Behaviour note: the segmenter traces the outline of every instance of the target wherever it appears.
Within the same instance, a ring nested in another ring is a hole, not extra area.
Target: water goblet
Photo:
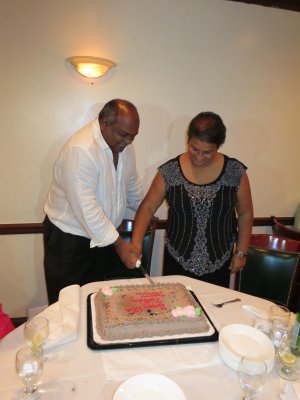
[[[279,346],[282,338],[287,338],[289,335],[289,324],[287,320],[281,319],[274,319],[272,322],[271,330],[270,334],[270,338],[275,348],[277,354]]]
[[[274,305],[270,307],[270,322],[271,320],[271,324],[274,319],[279,320],[285,321],[286,325],[289,325],[290,319],[290,311],[287,307],[279,305]]]
[[[283,337],[280,341],[278,350],[279,362],[276,369],[278,375],[284,379],[289,380],[293,380],[297,379],[297,375],[295,371],[295,369],[297,362],[297,357],[292,353],[291,348],[291,340],[287,337]]]
[[[39,382],[43,367],[43,353],[41,348],[37,348],[23,347],[17,352],[16,357],[16,371],[20,378],[21,378],[25,388],[19,390],[18,395],[18,400],[35,400],[39,398],[40,394],[37,389],[37,383]]]
[[[34,348],[43,348],[49,335],[49,324],[47,318],[43,317],[34,317],[25,323],[24,331],[26,344],[31,347]]]
[[[266,379],[267,367],[264,361],[260,359],[254,358],[249,356],[245,356],[240,360],[238,372],[239,382],[241,388],[243,392],[242,399],[245,400],[252,400],[257,393],[261,390],[264,384]]]

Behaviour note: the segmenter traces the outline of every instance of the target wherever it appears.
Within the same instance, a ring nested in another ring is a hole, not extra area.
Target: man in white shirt
[[[134,149],[132,143],[139,131],[139,117],[136,107],[126,100],[116,99],[107,103],[100,112],[98,118],[81,129],[69,139],[63,148],[55,164],[53,178],[44,210],[46,214],[44,234],[44,262],[49,304],[57,300],[60,289],[71,284],[82,284],[105,279],[105,270],[114,268],[114,258],[117,254],[125,265],[131,265],[130,254],[140,255],[135,247],[121,238],[117,230],[123,218],[127,207],[136,211],[143,197],[142,186],[136,168]]]

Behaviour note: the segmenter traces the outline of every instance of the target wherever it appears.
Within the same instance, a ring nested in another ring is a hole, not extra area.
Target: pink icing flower
[[[184,308],[184,315],[188,316],[186,317],[195,318],[196,316],[196,312],[194,307],[192,306],[188,306]]]
[[[179,307],[172,310],[172,314],[175,318],[185,316],[190,318],[194,318],[197,316],[195,308],[192,306],[187,306],[185,307]]]
[[[172,309],[172,315],[176,318],[182,316],[182,308],[174,308],[176,309]]]
[[[111,296],[113,293],[113,291],[111,287],[107,286],[105,288],[104,286],[101,290],[104,295]]]

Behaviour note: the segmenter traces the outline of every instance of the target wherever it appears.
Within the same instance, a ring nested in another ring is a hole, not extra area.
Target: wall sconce
[[[115,65],[115,63],[109,60],[101,58],[96,57],[84,56],[74,56],[66,59],[69,63],[73,65],[76,70],[82,75],[89,78],[97,78],[101,76],[106,73],[109,69]]]

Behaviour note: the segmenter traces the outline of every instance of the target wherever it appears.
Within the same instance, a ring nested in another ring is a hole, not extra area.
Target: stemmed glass
[[[289,335],[289,325],[288,321],[280,319],[274,319],[272,322],[270,337],[271,340],[275,348],[276,354],[278,354],[278,350],[280,343],[283,338],[287,338]]]
[[[27,359],[26,363],[21,361],[17,352],[16,364],[17,372],[22,379],[26,389],[19,391],[19,400],[35,400],[41,397],[46,399],[51,398],[51,399],[62,398],[65,400],[73,399],[76,393],[76,386],[74,382],[68,380],[56,382],[41,383],[38,390],[37,388],[37,384],[40,380],[40,376],[45,362],[47,361],[48,357],[43,356],[43,348],[46,343],[49,336],[49,323],[47,318],[36,316],[25,323],[24,329],[25,341],[28,347],[24,348],[30,354],[32,358]],[[21,366],[25,363],[25,367]]]
[[[34,317],[25,323],[24,331],[26,344],[32,348],[43,348],[46,342],[49,335],[49,324],[47,318],[43,317]]]
[[[289,336],[290,320],[290,310],[284,306],[278,305],[273,305],[270,309],[270,317],[271,327],[270,338],[274,345],[276,353],[276,358],[278,355],[278,350],[279,344],[282,338]]]
[[[277,320],[282,320],[287,325],[289,325],[290,319],[290,310],[286,307],[279,305],[274,305],[270,307],[270,318],[271,322],[276,319]]]
[[[245,400],[252,400],[257,393],[257,392],[261,390],[265,382],[266,378],[267,368],[265,362],[262,360],[248,356],[244,356],[241,360],[239,364],[238,374],[240,386],[243,392],[242,399]]]
[[[19,376],[22,380],[25,388],[20,390],[18,394],[18,400],[35,400],[39,398],[40,394],[37,390],[37,383],[39,382],[43,367],[43,353],[41,348],[37,348],[23,347],[17,352],[16,357],[16,371]]]
[[[289,380],[293,380],[297,379],[297,376],[295,371],[295,367],[297,363],[297,357],[292,353],[290,345],[291,345],[291,341],[288,337],[283,337],[280,342],[279,345],[278,351],[279,359],[279,363],[276,368],[278,375],[284,379]]]

